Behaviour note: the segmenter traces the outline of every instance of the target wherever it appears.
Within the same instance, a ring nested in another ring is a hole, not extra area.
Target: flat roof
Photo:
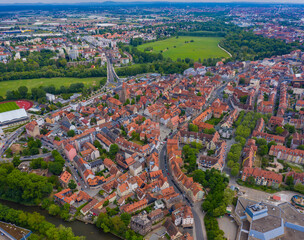
[[[9,223],[3,222],[0,221],[0,233],[1,231],[4,235],[10,239],[11,236],[18,240],[23,238],[25,236],[31,232],[30,230],[19,227]],[[1,235],[0,238],[1,240]],[[10,235],[7,235],[8,234]]]
[[[28,116],[25,110],[26,109],[20,109],[14,110],[1,113],[0,114],[0,123],[5,123],[19,119],[27,118]]]
[[[251,226],[251,230],[254,230],[263,233],[265,233],[277,228],[281,227],[282,223],[282,220],[278,217],[273,216],[269,215],[268,216],[261,218],[252,222]]]

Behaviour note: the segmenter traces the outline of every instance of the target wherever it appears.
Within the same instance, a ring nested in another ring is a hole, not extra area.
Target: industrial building
[[[304,233],[304,215],[296,210],[291,204],[287,203],[280,204],[277,206],[270,204],[262,202],[258,202],[243,198],[244,197],[239,197],[236,208],[234,213],[235,219],[239,226],[239,231],[237,235],[237,240],[258,240],[256,239],[265,240],[275,239],[286,240],[292,240],[303,239]]]

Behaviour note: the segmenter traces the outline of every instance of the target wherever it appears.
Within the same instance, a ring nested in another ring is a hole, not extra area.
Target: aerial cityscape
[[[0,1],[0,240],[190,240],[304,240],[304,2],[248,1],[107,1],[103,2],[81,1],[61,2],[50,1]]]

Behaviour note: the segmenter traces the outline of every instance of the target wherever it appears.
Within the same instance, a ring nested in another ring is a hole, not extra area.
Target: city
[[[45,239],[56,240],[110,239],[143,240],[171,239],[175,240],[268,239],[303,240],[304,230],[304,20],[304,4],[234,2],[230,3],[205,2],[88,2],[61,4],[56,2],[8,4],[0,1],[0,223],[0,239],[35,240]]]

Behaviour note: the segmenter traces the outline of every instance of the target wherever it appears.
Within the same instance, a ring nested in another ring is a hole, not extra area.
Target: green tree
[[[68,185],[69,188],[73,190],[76,189],[77,186],[74,180],[71,180]]]
[[[300,183],[296,183],[298,184],[295,184],[294,189],[299,192],[303,194],[304,194],[304,185]]]
[[[210,134],[211,135],[215,134],[216,130],[213,128],[209,129],[205,128],[203,132],[206,134]]]
[[[231,175],[233,176],[237,176],[239,172],[239,167],[233,167],[231,170]]]
[[[60,207],[59,206],[55,204],[51,204],[49,207],[49,211],[48,209],[49,214],[55,216],[59,214],[60,212]]]
[[[75,131],[73,130],[69,130],[68,132],[67,130],[67,135],[70,137],[74,137],[75,135]]]
[[[268,146],[267,145],[263,145],[259,147],[259,151],[258,151],[261,156],[263,156],[267,154],[268,154]]]
[[[297,149],[302,150],[304,150],[304,145],[299,145],[297,148]]]
[[[287,176],[286,179],[286,181],[285,181],[288,186],[293,186],[294,185],[294,181],[293,176]]]
[[[117,144],[112,144],[110,147],[109,151],[109,155],[112,160],[115,159],[117,152],[118,154],[119,148]]]
[[[18,92],[19,92],[21,98],[26,98],[27,97],[28,89],[26,86],[21,86],[18,88]]]
[[[189,127],[189,131],[196,132],[198,132],[199,131],[198,126],[190,123],[188,129]]]
[[[276,129],[276,133],[280,135],[281,134],[284,132],[284,128],[280,126],[277,126]]]
[[[60,175],[63,170],[63,167],[61,163],[57,162],[52,162],[50,163],[48,168],[50,172],[56,175]]]
[[[14,167],[18,167],[21,162],[20,157],[15,156],[12,161],[12,162],[14,166]]]
[[[255,184],[255,180],[253,176],[249,176],[246,180],[249,184],[254,185]]]

